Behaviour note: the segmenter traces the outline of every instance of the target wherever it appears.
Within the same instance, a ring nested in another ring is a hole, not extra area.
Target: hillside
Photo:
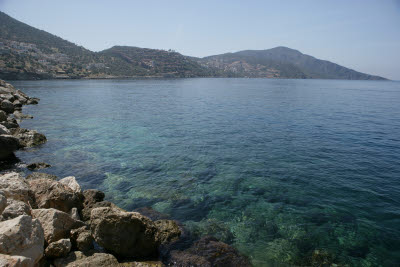
[[[247,50],[234,53],[229,53],[206,57],[198,60],[199,63],[210,68],[216,68],[222,71],[225,76],[244,77],[257,77],[280,78],[309,78],[332,79],[367,80],[381,80],[385,78],[374,76],[358,72],[331,62],[317,59],[311,56],[303,54],[296,50],[284,47],[277,47],[266,50]]]
[[[115,46],[100,52],[93,52],[42,30],[37,29],[12,18],[0,11],[0,79],[13,79],[96,78],[147,77],[226,77],[301,78],[344,79],[384,79],[384,78],[361,73],[327,61],[317,59],[286,47],[279,47],[267,50],[249,50],[200,58],[184,56],[174,51],[123,46]]]
[[[0,79],[32,79],[55,78],[103,78],[148,76],[155,77],[199,77],[213,75],[210,71],[192,59],[176,52],[161,50],[132,47],[122,47],[118,46],[96,53],[51,34],[35,28],[14,19],[0,11]]]

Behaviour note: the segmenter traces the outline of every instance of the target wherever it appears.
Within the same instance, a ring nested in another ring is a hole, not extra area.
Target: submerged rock
[[[54,267],[75,267],[79,266],[92,267],[119,266],[117,259],[113,255],[105,253],[98,253],[93,251],[91,252],[84,253],[80,251],[72,251],[67,257],[54,260]]]
[[[30,170],[36,170],[43,169],[51,167],[51,165],[44,162],[40,162],[36,163],[32,163],[27,165],[27,168]]]
[[[19,141],[19,143],[21,147],[31,147],[39,145],[44,143],[47,141],[46,137],[42,134],[34,130],[29,130],[21,128],[18,128],[14,131],[13,136],[15,136]]]
[[[43,229],[39,221],[40,220],[33,219],[29,216],[23,215],[7,221],[0,222],[0,253],[15,256],[22,256],[30,259],[30,267],[39,261],[43,254],[44,240],[44,234]]]
[[[55,181],[59,178],[55,175],[44,173],[39,172],[35,172],[30,174],[25,178],[28,180],[45,179],[53,180]]]
[[[49,244],[58,240],[61,239],[69,238],[71,230],[84,226],[83,222],[72,219],[67,213],[55,209],[49,208],[51,209],[36,209],[32,210],[32,216],[40,221],[43,227],[44,233],[44,237],[47,243]]]
[[[45,252],[46,257],[51,258],[56,258],[63,257],[67,256],[70,251],[72,246],[70,240],[68,239],[61,239],[57,241],[50,243],[45,250],[44,254]]]
[[[178,240],[181,234],[181,230],[177,223],[175,221],[171,220],[158,220],[154,222],[158,229],[158,236],[160,240],[161,244],[163,244],[176,241]]]
[[[96,208],[92,210],[91,215],[90,223],[92,235],[97,243],[101,246],[117,255],[125,257],[146,257],[155,255],[160,244],[157,234],[158,234],[158,230],[154,223],[150,219],[135,212],[127,212],[113,208]]]
[[[34,195],[35,199],[35,207],[40,208],[54,208],[66,212],[70,212],[71,209],[75,207],[79,210],[82,209],[82,196],[74,191],[69,187],[60,182],[42,178],[42,179],[29,180],[30,187]]]
[[[190,248],[183,251],[172,251],[170,255],[170,263],[174,265],[181,266],[235,266],[240,267],[251,266],[250,262],[243,256],[241,256],[237,250],[227,244],[223,243],[212,237],[203,237],[198,241],[193,244]]]

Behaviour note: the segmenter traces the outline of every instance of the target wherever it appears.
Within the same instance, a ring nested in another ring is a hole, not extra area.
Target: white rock
[[[68,176],[58,181],[60,182],[72,189],[75,193],[82,193],[82,190],[80,186],[76,180],[77,179],[73,176]]]
[[[0,254],[7,254],[13,256],[22,256],[31,259],[32,265],[36,263],[40,260],[43,255],[44,237],[44,232],[39,220],[32,220],[31,216],[22,215],[18,217],[7,221],[0,222]]]
[[[23,202],[28,203],[32,201],[31,198],[32,192],[30,191],[29,186],[27,182],[24,178],[22,178],[20,174],[15,172],[11,172],[6,174],[0,175],[0,189],[4,194],[7,199],[11,199],[23,201]]]

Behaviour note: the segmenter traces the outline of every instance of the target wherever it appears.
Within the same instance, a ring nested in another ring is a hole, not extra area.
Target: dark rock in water
[[[104,200],[105,195],[102,191],[94,189],[88,189],[83,192],[84,198],[84,206],[90,206],[98,202],[100,202]]]
[[[46,173],[36,172],[34,172],[30,174],[25,178],[28,180],[44,179],[48,179],[56,181],[57,179],[58,181],[58,177],[55,175],[50,174]]]
[[[33,119],[33,116],[28,114],[25,114],[18,110],[16,110],[13,114],[15,119],[21,120],[24,119]]]
[[[150,219],[135,212],[127,212],[114,208],[94,208],[91,213],[90,226],[92,235],[97,243],[101,246],[117,255],[124,257],[135,257],[142,258],[156,255],[160,242],[158,239],[158,229],[154,223]]]
[[[83,198],[81,194],[75,192],[67,186],[59,182],[48,179],[36,179],[32,180],[29,180],[30,190],[34,193],[35,203],[35,207],[40,208],[53,208],[58,210],[63,211],[68,213],[74,207],[81,211],[82,207],[82,202],[81,202]]]
[[[14,156],[13,152],[19,148],[19,143],[18,139],[10,135],[0,135],[0,160],[8,159],[9,158]]]
[[[183,251],[178,251],[176,250],[171,252],[169,261],[171,265],[178,266],[235,266],[240,267],[247,266],[251,266],[251,265],[248,259],[241,255],[240,255],[238,251],[232,247],[212,237],[203,237],[198,241],[193,244],[190,248]]]
[[[150,218],[150,219],[154,221],[155,220],[169,219],[169,216],[166,214],[161,213],[157,211],[150,207],[141,207],[143,208],[138,208],[134,210],[134,211],[139,213],[145,216]]]
[[[43,162],[39,162],[37,163],[32,163],[26,166],[30,170],[35,170],[47,168],[51,167],[51,165]]]
[[[31,98],[27,101],[27,105],[34,105],[38,104],[38,103],[40,99],[38,98]]]
[[[160,240],[161,244],[177,241],[181,235],[182,232],[180,228],[176,222],[172,220],[158,220],[154,222],[158,229],[158,236]]]
[[[8,100],[3,100],[0,105],[0,109],[6,112],[7,113],[13,113],[15,109],[14,105]]]
[[[13,134],[19,141],[21,147],[31,147],[39,145],[44,143],[47,141],[46,137],[42,134],[34,130],[29,130],[21,128],[17,128]]]

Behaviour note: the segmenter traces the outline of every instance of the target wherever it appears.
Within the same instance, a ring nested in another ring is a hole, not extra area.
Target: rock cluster
[[[32,118],[32,116],[23,114],[21,111],[23,105],[36,104],[38,103],[39,99],[35,98],[31,98],[19,90],[15,89],[12,85],[0,79],[0,160],[5,160],[13,158],[13,152],[20,148],[35,146],[46,142],[46,137],[42,134],[36,131],[20,128],[17,120]]]
[[[60,179],[56,176],[44,173],[35,172],[25,177],[15,172],[0,174],[0,266],[122,266],[249,266],[248,261],[233,248],[228,245],[210,237],[201,239],[185,250],[175,250],[182,236],[182,227],[176,222],[150,208],[139,209],[140,212],[128,212],[105,200],[105,194],[99,190],[91,189],[83,191],[74,176],[70,176]],[[11,154],[13,149],[37,144],[46,140],[34,132],[16,127],[10,128],[6,122],[17,123],[9,117],[15,110],[19,111],[22,104],[37,103],[36,99],[30,98],[6,83],[0,80],[0,120],[4,120],[0,126],[0,141],[6,140],[9,146],[0,146],[0,156],[4,157]],[[29,169],[34,170],[49,167],[47,163],[30,164]],[[16,142],[14,148],[11,139]]]

